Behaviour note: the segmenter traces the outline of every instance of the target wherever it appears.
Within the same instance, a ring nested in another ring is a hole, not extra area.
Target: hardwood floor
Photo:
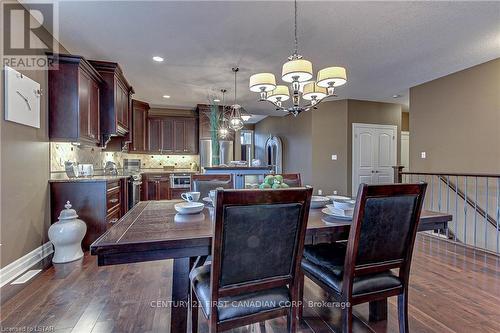
[[[46,332],[168,332],[170,319],[169,309],[161,306],[170,298],[172,263],[167,261],[111,266],[97,268],[96,258],[86,254],[83,260],[69,264],[53,266],[43,272],[22,289],[8,285],[0,289],[1,304],[0,313],[0,331],[20,331],[24,328],[35,327]],[[445,241],[423,235],[418,235],[410,280],[409,306],[410,332],[500,332],[500,261],[498,257],[452,244]],[[306,306],[300,328],[300,333],[323,332],[340,332],[340,312],[335,308]],[[354,332],[398,332],[396,298],[390,298],[388,320],[375,323],[368,321],[368,305],[354,306]],[[231,332],[287,332],[284,317],[263,323],[237,329]],[[317,302],[329,300],[328,295],[306,278],[304,297],[306,302],[311,301]],[[207,332],[205,321],[200,317],[200,332]]]

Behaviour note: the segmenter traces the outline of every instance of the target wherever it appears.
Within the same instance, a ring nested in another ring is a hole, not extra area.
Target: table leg
[[[369,302],[369,321],[378,321],[387,320],[387,297],[386,299],[375,301]]]
[[[190,258],[178,258],[174,259],[173,268],[172,297],[171,318],[171,328],[170,332],[174,333],[186,333],[187,329],[188,306],[189,298],[189,275],[191,262]]]

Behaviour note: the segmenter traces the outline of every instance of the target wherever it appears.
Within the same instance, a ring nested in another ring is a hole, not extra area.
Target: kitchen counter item
[[[67,200],[64,211],[63,209],[59,216],[59,221],[51,225],[48,232],[49,238],[55,248],[55,252],[52,261],[54,263],[65,263],[77,260],[83,257],[83,253],[81,243],[86,233],[87,226],[82,220],[78,219],[78,216],[75,210],[70,208],[73,206]]]
[[[111,161],[107,161],[105,165],[104,172],[105,175],[109,175],[114,176],[118,175],[118,173],[116,163],[115,163]]]
[[[65,164],[65,171],[68,178],[74,178],[79,177],[79,173],[78,166],[76,162],[66,161]]]

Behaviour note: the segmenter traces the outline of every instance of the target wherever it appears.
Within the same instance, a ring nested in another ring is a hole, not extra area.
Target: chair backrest
[[[300,269],[300,259],[302,255],[312,189],[299,189],[261,190],[218,190],[216,198],[215,229],[212,247],[212,302],[220,297],[273,288],[280,286],[291,285],[296,282],[296,277]]]
[[[233,187],[233,182],[232,178],[230,174],[203,174],[201,175],[193,175],[191,178],[191,190],[193,191],[200,192],[200,197],[202,198],[207,197],[210,191],[217,189],[215,188],[232,189]]]
[[[357,200],[349,236],[348,245],[345,262],[344,281],[348,281],[344,287],[349,288],[355,276],[385,271],[398,268],[400,277],[405,283],[408,279],[412,253],[427,183],[416,184],[367,185],[361,184],[358,191]]]
[[[300,173],[294,173],[292,174],[282,174],[283,178],[283,182],[287,184],[290,187],[302,187],[302,185]]]

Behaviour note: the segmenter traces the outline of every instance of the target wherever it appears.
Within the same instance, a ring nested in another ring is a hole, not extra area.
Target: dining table
[[[206,205],[201,213],[190,215],[178,215],[174,206],[180,200],[166,200],[164,201],[142,201],[137,204],[93,243],[90,247],[91,254],[97,256],[98,266],[125,264],[158,260],[173,259],[171,313],[171,333],[186,332],[187,328],[189,293],[190,286],[189,273],[197,258],[210,255],[211,251],[215,209],[210,205]],[[335,218],[323,213],[321,209],[311,209],[309,214],[305,244],[312,244],[320,242],[344,240],[348,239],[351,221]],[[449,214],[424,210],[421,214],[418,231],[424,231],[446,229],[448,223],[453,218]],[[369,320],[383,320],[387,318],[387,299],[369,303]]]

